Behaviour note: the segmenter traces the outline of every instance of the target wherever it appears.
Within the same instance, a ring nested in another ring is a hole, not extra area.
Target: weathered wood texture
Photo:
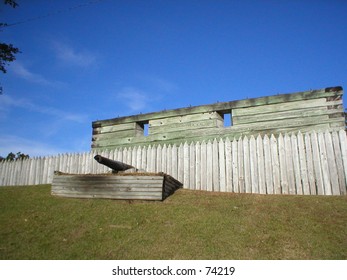
[[[345,130],[335,131],[298,133],[258,136],[207,140],[182,144],[126,147],[121,147],[113,150],[97,151],[102,155],[108,158],[126,163],[149,172],[164,172],[184,183],[183,187],[187,189],[223,192],[273,194],[324,195],[345,195],[347,182],[347,139]],[[34,158],[21,161],[7,162],[0,162],[0,186],[47,184],[52,183],[53,171],[58,170],[66,173],[83,174],[95,174],[109,172],[108,168],[97,163],[93,158],[96,154],[96,150],[89,153],[62,155],[52,157]]]
[[[84,198],[102,198],[115,199],[138,200],[163,200],[172,194],[178,189],[182,187],[182,183],[181,183],[170,176],[165,174],[136,174],[136,173],[120,175],[110,174],[86,175],[70,174],[63,174],[57,171],[54,175],[52,185],[52,195],[65,197]]]
[[[244,100],[218,103],[205,105],[131,116],[93,122],[92,148],[97,150],[117,148],[123,146],[163,144],[178,144],[186,142],[207,141],[216,138],[227,138],[232,139],[247,136],[268,135],[272,134],[276,136],[282,133],[294,132],[323,131],[337,131],[345,128],[344,111],[342,101],[343,91],[341,87],[323,89]],[[224,114],[230,114],[232,119],[231,126],[224,127]],[[144,124],[148,124],[148,135],[144,135]]]

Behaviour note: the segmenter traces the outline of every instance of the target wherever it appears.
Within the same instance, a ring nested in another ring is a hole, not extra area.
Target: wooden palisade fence
[[[132,165],[150,172],[164,172],[181,181],[185,189],[225,192],[270,194],[327,195],[345,195],[347,182],[347,139],[345,130],[330,132],[314,132],[291,134],[265,136],[261,137],[247,136],[237,139],[214,139],[213,141],[163,145],[124,147],[103,151],[94,151],[83,153],[34,158],[10,162],[0,162],[0,186],[51,184],[54,170],[68,173],[81,174],[95,174],[109,172],[108,168],[97,163],[92,157],[98,153],[106,157]]]

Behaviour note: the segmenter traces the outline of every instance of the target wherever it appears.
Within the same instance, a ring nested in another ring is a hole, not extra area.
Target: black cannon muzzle
[[[133,166],[126,164],[122,162],[112,160],[104,157],[100,155],[96,155],[94,158],[97,162],[106,166],[112,169],[117,172],[120,171],[124,171],[128,169],[134,168]]]

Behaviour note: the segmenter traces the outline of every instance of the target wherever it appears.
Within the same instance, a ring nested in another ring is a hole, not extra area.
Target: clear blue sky
[[[15,9],[0,4],[1,23],[15,24],[0,31],[0,41],[13,44],[23,52],[17,55],[17,60],[9,66],[7,74],[0,74],[0,79],[4,93],[0,97],[0,155],[5,156],[10,152],[21,152],[34,156],[53,155],[59,153],[89,151],[91,142],[92,121],[155,111],[227,101],[337,86],[347,87],[347,1],[343,0],[258,0],[152,0],[103,0],[99,1],[77,0],[39,0],[31,1],[17,0],[20,6]],[[343,103],[347,107],[346,96]]]

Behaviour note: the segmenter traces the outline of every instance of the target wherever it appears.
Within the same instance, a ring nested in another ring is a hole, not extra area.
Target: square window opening
[[[139,133],[136,135],[142,136],[140,135],[144,136],[148,136],[149,134],[149,121],[140,121],[142,122],[137,122],[137,124],[141,129]]]
[[[143,130],[144,134],[142,135],[147,136],[148,136],[149,132],[149,123],[144,123],[143,126]]]
[[[230,111],[226,111],[228,112],[218,112],[221,116],[223,118],[223,122],[225,123],[223,123],[224,127],[229,127],[233,125],[232,122],[232,115]]]

